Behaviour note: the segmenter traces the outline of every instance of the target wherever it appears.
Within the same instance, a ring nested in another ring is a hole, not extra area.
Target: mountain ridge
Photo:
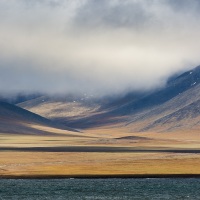
[[[0,120],[1,118],[0,125],[0,132],[3,133],[10,133],[29,134],[33,134],[36,132],[38,132],[42,134],[46,134],[45,131],[36,131],[33,127],[32,129],[31,125],[38,125],[55,128],[59,128],[65,130],[72,131],[76,131],[73,129],[69,128],[66,126],[56,123],[37,114],[31,112],[24,109],[8,103],[0,101]]]
[[[178,115],[182,115],[186,117],[192,114],[188,113],[197,111],[195,117],[187,119],[189,125],[191,120],[195,118],[196,122],[196,128],[199,124],[197,119],[200,115],[198,108],[198,105],[200,97],[200,66],[198,66],[193,69],[185,72],[176,76],[172,76],[167,82],[166,86],[160,89],[146,93],[130,93],[121,97],[99,100],[87,97],[82,101],[83,98],[77,99],[72,99],[64,101],[60,99],[55,100],[47,97],[42,97],[24,102],[18,105],[24,108],[32,111],[36,111],[40,114],[44,114],[44,116],[48,118],[47,111],[51,114],[50,119],[66,124],[67,126],[85,129],[106,126],[124,126],[133,131],[152,131],[150,130],[159,131],[168,131],[177,129],[177,125],[173,124],[173,119],[170,123],[170,119]],[[182,124],[179,124],[181,128],[186,127]],[[183,119],[179,118],[178,119],[183,122]],[[65,112],[61,110],[65,108]],[[164,125],[164,128],[159,127]],[[63,112],[63,115],[59,114]],[[174,122],[178,120],[174,120]],[[188,127],[192,127],[188,125]]]

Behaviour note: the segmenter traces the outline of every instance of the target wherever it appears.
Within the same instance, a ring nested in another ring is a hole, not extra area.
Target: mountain
[[[131,120],[126,125],[137,131],[165,131],[186,130],[190,130],[199,129],[200,121],[200,67],[197,67],[194,69],[186,72],[177,77],[170,80],[166,86],[166,87],[159,91],[150,95],[143,100],[143,107],[138,110],[138,106],[132,105],[131,113],[134,109],[134,111],[131,115]],[[140,126],[137,125],[140,123]]]
[[[109,97],[98,99],[86,96],[75,98],[76,97],[63,99],[59,98],[55,99],[47,97],[40,97],[33,100],[26,101],[18,105],[24,108],[56,121],[64,123],[69,126],[79,128],[91,128],[105,126],[125,127],[129,130],[134,132],[137,131],[155,131],[162,132],[169,131],[198,129],[200,121],[200,65],[192,70],[183,73],[177,76],[174,76],[169,79],[165,87],[157,90],[146,93],[138,93],[132,92],[123,96]]]
[[[71,131],[76,131],[72,129],[60,124],[53,122],[50,120],[45,118],[26,110],[11,104],[4,102],[0,102],[0,133],[6,133],[33,134],[47,134],[47,132],[41,130],[37,130],[35,127],[39,126],[56,128]]]
[[[200,67],[196,67],[195,69],[186,72],[178,76],[169,79],[165,87],[159,90],[146,94],[140,95],[135,98],[135,94],[133,92],[132,98],[130,98],[124,103],[118,105],[107,110],[102,110],[98,113],[95,113],[94,115],[77,120],[68,121],[68,125],[75,127],[78,126],[81,128],[88,128],[100,126],[124,126],[133,131],[169,131],[185,129],[193,129],[198,128],[199,117],[198,106],[200,90],[199,86],[200,80]],[[179,115],[182,116],[184,113],[184,117],[178,117]],[[173,119],[176,117],[176,120]]]
[[[61,122],[65,121],[65,122],[72,119],[80,119],[91,115],[97,111],[101,106],[101,102],[93,97],[92,95],[82,94],[84,95],[73,95],[53,97],[51,96],[42,96],[17,104],[17,106],[21,107],[30,111],[38,114],[45,117],[46,118],[51,119],[55,121]]]

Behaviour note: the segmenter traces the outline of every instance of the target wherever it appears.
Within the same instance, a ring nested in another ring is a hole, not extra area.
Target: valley
[[[89,95],[76,96],[70,95],[66,97],[38,96],[31,95],[30,99],[23,98],[26,101],[19,102],[15,105],[0,101],[0,177],[5,178],[41,178],[56,177],[60,178],[69,177],[145,177],[200,176],[200,136],[199,132],[200,124],[200,67],[198,67],[170,79],[165,87],[146,93],[136,93],[134,92],[116,97],[107,97],[99,99]]]

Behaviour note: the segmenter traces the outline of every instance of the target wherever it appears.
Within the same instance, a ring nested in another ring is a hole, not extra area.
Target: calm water
[[[98,199],[113,200],[117,200],[122,199],[126,200],[133,199],[139,199],[143,200],[152,199],[154,200],[159,199],[200,199],[200,179],[64,179],[56,180],[58,179],[46,180],[8,180],[0,179],[0,199],[2,200],[7,199],[12,200],[22,200],[26,199],[31,200],[42,200],[46,199],[55,200],[63,200],[67,199],[76,200],[94,200]]]

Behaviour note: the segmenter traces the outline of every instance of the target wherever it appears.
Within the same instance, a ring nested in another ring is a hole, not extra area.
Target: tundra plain
[[[72,177],[119,177],[137,177],[188,176],[196,176],[200,175],[200,136],[198,131],[188,131],[161,133],[132,133],[124,128],[111,128],[107,127],[96,129],[83,130],[85,132],[74,132],[41,126],[35,125],[34,129],[42,130],[51,134],[39,135],[32,135],[0,133],[0,176],[3,178],[25,178]]]

